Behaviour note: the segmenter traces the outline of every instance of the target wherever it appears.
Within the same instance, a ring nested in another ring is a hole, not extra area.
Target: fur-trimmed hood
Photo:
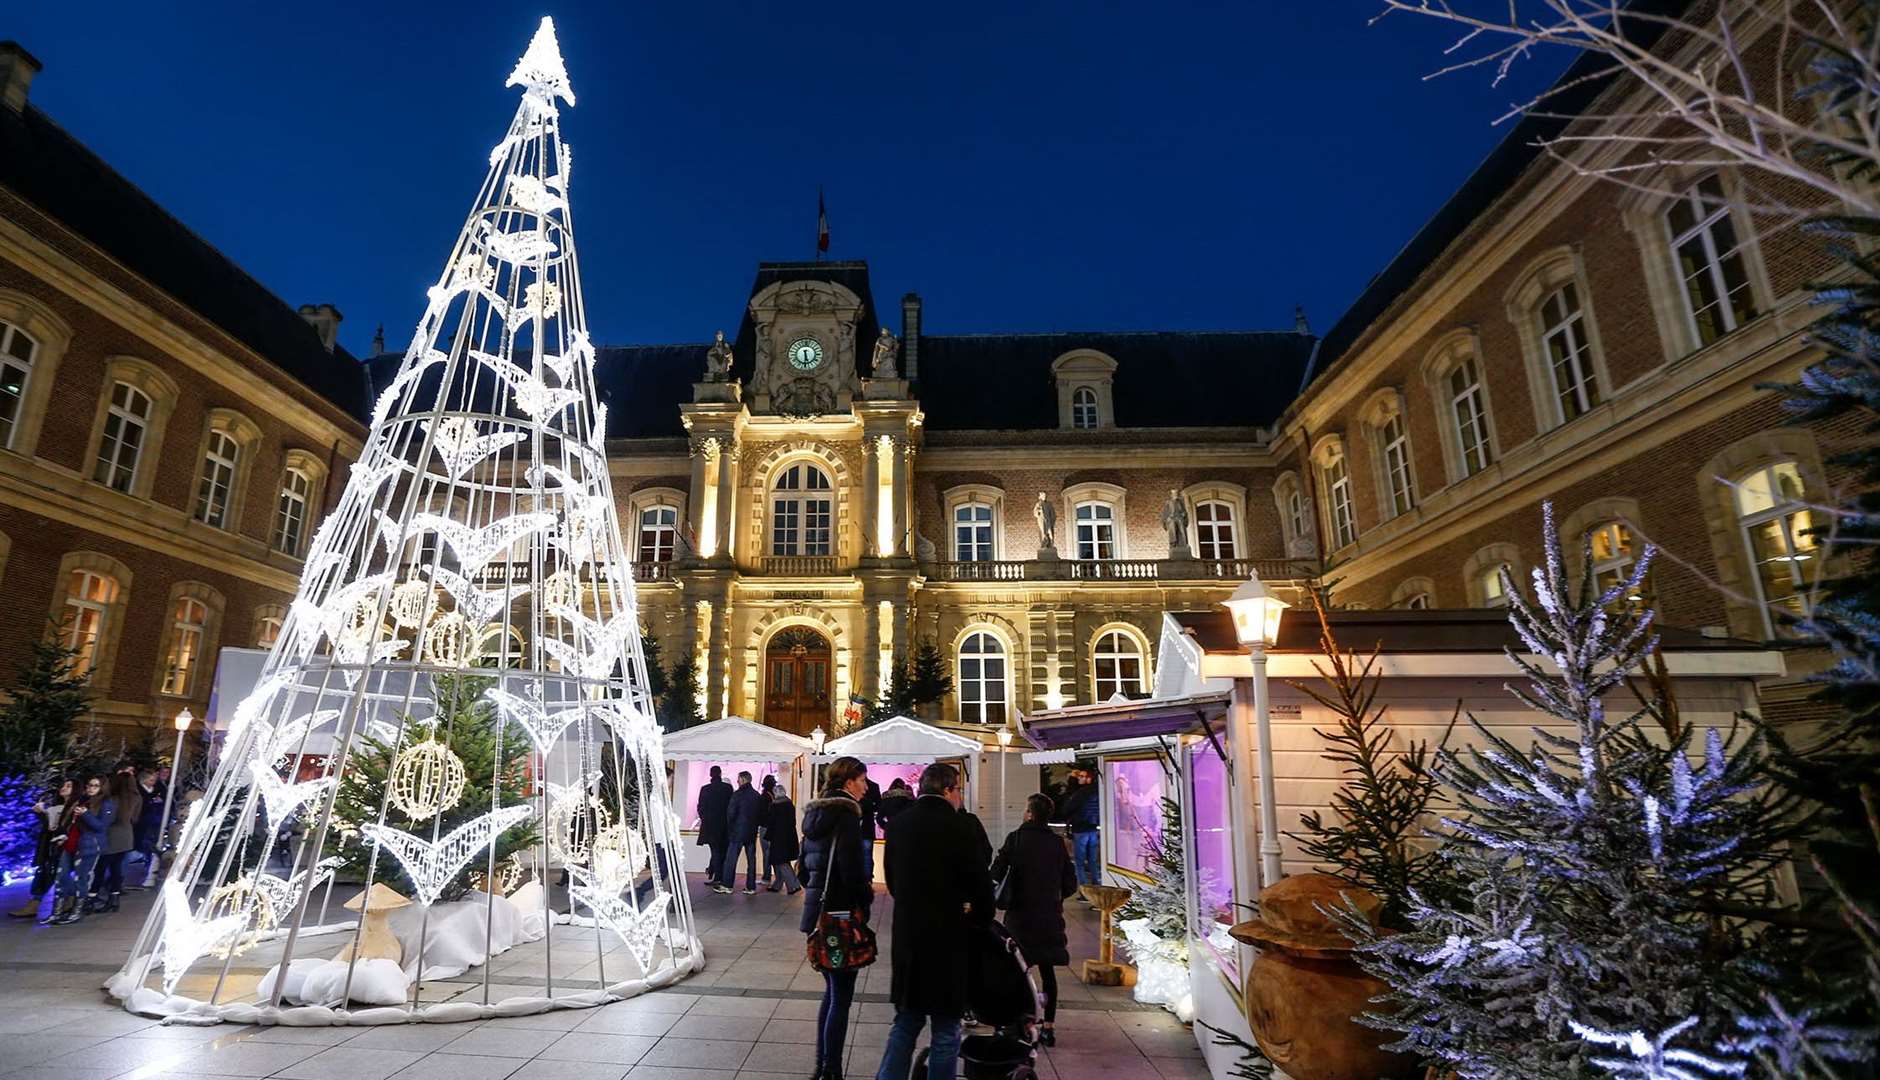
[[[809,802],[805,808],[801,826],[803,838],[807,841],[824,839],[834,834],[844,821],[859,821],[861,814],[860,804],[854,799],[844,794],[818,798]]]

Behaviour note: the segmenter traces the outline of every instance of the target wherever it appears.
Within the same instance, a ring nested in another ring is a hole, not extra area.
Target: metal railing
[[[933,562],[922,567],[929,577],[943,581],[1024,581],[1081,580],[1132,581],[1169,580],[1245,580],[1257,571],[1262,580],[1295,580],[1316,578],[1317,566],[1310,560],[1276,559],[1172,559],[1126,560],[994,560]]]

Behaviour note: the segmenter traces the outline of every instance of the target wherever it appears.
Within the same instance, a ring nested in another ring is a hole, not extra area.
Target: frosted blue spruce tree
[[[1472,718],[1474,746],[1440,752],[1435,768],[1456,810],[1442,818],[1441,872],[1454,879],[1456,902],[1413,891],[1408,932],[1382,937],[1359,918],[1346,920],[1351,932],[1367,939],[1359,960],[1393,987],[1364,1022],[1404,1035],[1394,1046],[1471,1080],[1545,1080],[1607,1075],[1663,1076],[1744,1075],[1742,1058],[1710,1053],[1771,979],[1780,979],[1781,938],[1764,923],[1725,915],[1770,907],[1770,872],[1801,819],[1791,799],[1767,784],[1765,741],[1750,723],[1732,732],[1682,730],[1661,703],[1634,692],[1628,678],[1656,645],[1652,614],[1633,603],[1653,555],[1648,548],[1628,578],[1601,592],[1587,570],[1570,583],[1550,507],[1544,507],[1546,560],[1534,573],[1532,602],[1503,574],[1523,652],[1508,651],[1527,679],[1510,692],[1552,721],[1534,727],[1526,749]],[[1580,566],[1594,564],[1583,547]]]

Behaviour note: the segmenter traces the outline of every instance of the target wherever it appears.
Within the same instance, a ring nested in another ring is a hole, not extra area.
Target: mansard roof
[[[1542,143],[1559,135],[1613,85],[1612,62],[1600,53],[1584,52],[1556,80],[1541,110],[1524,115],[1459,187],[1372,280],[1325,335],[1324,343],[1310,376],[1315,380],[1355,349],[1366,334],[1411,295],[1424,274],[1470,232],[1489,223],[1488,211],[1515,187],[1533,163],[1547,152]],[[1688,7],[1691,0],[1629,0],[1621,16],[1627,33],[1639,45],[1649,48],[1666,32],[1668,18]]]
[[[1317,338],[1293,331],[1155,331],[1147,332],[1063,332],[1024,334],[923,335],[920,339],[918,396],[930,430],[998,430],[1057,429],[1060,423],[1058,395],[1051,363],[1072,350],[1094,350],[1118,362],[1112,389],[1115,424],[1121,428],[1257,426],[1270,424],[1296,396]]]
[[[350,415],[363,416],[368,410],[362,367],[343,347],[327,352],[314,329],[294,309],[180,221],[30,103],[20,112],[0,107],[0,184]]]

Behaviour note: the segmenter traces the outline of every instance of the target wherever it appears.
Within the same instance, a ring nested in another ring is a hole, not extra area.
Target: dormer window
[[[1065,430],[1091,431],[1115,426],[1112,384],[1117,362],[1107,355],[1094,350],[1080,349],[1063,354],[1052,363],[1052,373],[1056,382],[1059,407],[1059,428]]]

